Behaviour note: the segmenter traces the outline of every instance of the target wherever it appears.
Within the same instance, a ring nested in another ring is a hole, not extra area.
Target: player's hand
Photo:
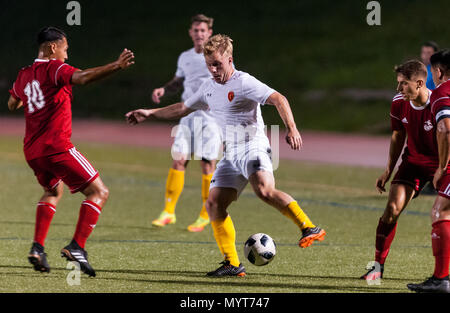
[[[292,130],[288,130],[288,132],[286,136],[286,142],[290,145],[291,149],[296,150],[300,150],[303,144],[301,136],[298,130],[296,129],[290,129]]]
[[[121,54],[120,55],[117,61],[116,61],[122,70],[123,69],[127,68],[135,63],[134,60],[134,54],[132,51],[125,48]]]
[[[144,121],[150,117],[151,115],[152,110],[141,109],[137,109],[129,112],[126,115],[125,113],[126,120],[128,124],[135,125]]]
[[[435,189],[438,189],[438,186],[439,182],[443,176],[445,172],[446,169],[443,169],[440,167],[439,166],[434,175],[433,181],[433,185]]]
[[[386,192],[385,185],[389,180],[391,175],[391,171],[387,170],[376,180],[376,182],[375,186],[379,193],[382,194],[382,192]]]
[[[157,88],[153,90],[152,97],[152,99],[154,103],[159,104],[160,102],[160,98],[165,95],[165,90],[162,86],[161,88]]]

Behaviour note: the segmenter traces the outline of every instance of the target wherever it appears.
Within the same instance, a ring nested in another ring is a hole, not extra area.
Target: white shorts
[[[179,120],[181,121],[177,127],[174,142],[171,149],[173,159],[178,159],[181,157],[189,160],[192,154],[194,155],[194,159],[202,160],[217,160],[219,156],[221,145],[222,147],[221,132],[219,127],[211,117],[207,119],[201,116],[202,115],[191,114]]]
[[[232,188],[236,190],[238,197],[247,185],[249,177],[257,171],[265,171],[273,174],[273,170],[270,146],[267,146],[262,149],[260,148],[251,149],[239,155],[240,157],[227,158],[225,153],[224,157],[218,162],[217,167],[213,175],[210,186],[210,190],[217,187]]]

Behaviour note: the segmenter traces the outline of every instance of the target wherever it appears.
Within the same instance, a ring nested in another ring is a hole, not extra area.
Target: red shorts
[[[404,184],[413,187],[415,191],[414,198],[417,197],[427,182],[432,182],[436,170],[436,166],[421,166],[417,165],[407,162],[403,161],[400,165],[396,174],[391,184]]]
[[[70,188],[71,194],[82,190],[91,182],[99,176],[98,172],[93,167],[85,157],[73,147],[67,151],[60,153],[39,158],[27,161],[29,165],[33,170],[38,181],[43,187],[50,190],[53,189],[62,181]]]
[[[438,191],[438,195],[446,198],[450,199],[450,174],[446,172],[440,180],[437,187]]]

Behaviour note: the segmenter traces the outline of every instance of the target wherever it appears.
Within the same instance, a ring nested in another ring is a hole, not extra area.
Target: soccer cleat
[[[309,227],[302,230],[302,236],[299,241],[299,244],[298,244],[300,248],[304,248],[308,247],[313,244],[314,240],[323,241],[326,234],[324,230],[319,227]]]
[[[215,270],[207,273],[207,276],[213,277],[217,277],[232,276],[242,277],[246,276],[246,274],[245,269],[241,262],[238,267],[237,267],[230,264],[230,261],[226,260],[222,262],[221,261],[222,266]]]
[[[47,261],[46,254],[45,252],[44,254],[44,247],[37,243],[33,243],[32,247],[29,253],[28,258],[29,262],[34,266],[34,270],[41,272],[45,272],[49,273],[50,271],[50,267]]]
[[[77,262],[79,264],[81,271],[85,273],[91,277],[95,277],[96,275],[95,271],[91,266],[88,261],[88,253],[82,248],[73,240],[72,241],[72,242],[61,250],[61,257],[65,258],[69,261]]]
[[[163,227],[168,224],[173,224],[176,222],[176,218],[175,214],[171,214],[166,212],[167,211],[163,211],[158,218],[153,221],[152,220],[152,225],[155,226],[159,227]]]
[[[422,283],[418,284],[407,284],[407,288],[412,291],[414,291],[420,293],[450,293],[450,283],[449,278],[448,276],[444,278],[440,279],[436,278],[437,277],[432,276]]]
[[[379,279],[383,278],[384,266],[384,264],[379,264],[379,266],[375,266],[369,267],[366,269],[368,270],[367,273],[361,276],[360,279],[368,280],[370,281]]]
[[[203,231],[205,226],[209,224],[210,222],[209,218],[207,219],[201,218],[203,217],[198,217],[196,221],[192,224],[187,227],[188,231],[193,232],[199,232]]]

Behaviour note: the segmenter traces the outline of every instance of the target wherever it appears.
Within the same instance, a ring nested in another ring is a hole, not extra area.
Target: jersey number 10
[[[27,83],[26,88],[25,86],[24,92],[28,99],[28,113],[32,113],[43,108],[45,104],[45,102],[42,90],[41,90],[39,81],[35,80],[34,79],[31,83]]]

